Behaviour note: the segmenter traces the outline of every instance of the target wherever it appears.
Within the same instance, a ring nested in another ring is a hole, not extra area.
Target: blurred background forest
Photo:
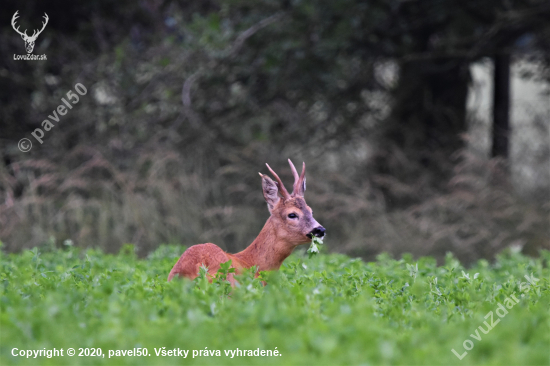
[[[25,1],[4,0],[0,18],[0,234],[3,250],[14,251],[39,245],[61,246],[69,240],[79,247],[96,246],[115,253],[126,243],[133,243],[142,256],[163,243],[195,244],[211,241],[232,252],[243,249],[255,238],[268,216],[257,171],[267,174],[267,161],[290,187],[293,178],[285,159],[308,164],[307,200],[319,222],[327,228],[329,250],[370,259],[381,252],[442,256],[449,250],[465,263],[481,258],[490,258],[507,246],[534,256],[540,248],[550,249],[549,215],[550,211],[550,2],[546,0],[350,0],[272,1],[268,0],[186,1],[155,0]],[[77,82],[89,90],[38,143],[30,134],[43,123]],[[47,54],[47,61],[15,61],[13,55],[26,54],[23,41],[11,26],[11,18],[18,9],[20,29],[39,29],[45,12],[50,21],[37,39],[33,54]],[[20,152],[17,143],[27,137],[34,143],[31,152]]]

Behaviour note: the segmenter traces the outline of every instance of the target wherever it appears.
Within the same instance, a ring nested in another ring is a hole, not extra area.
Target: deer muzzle
[[[312,238],[314,236],[320,238],[321,238],[325,236],[326,230],[325,228],[319,225],[319,226],[315,228],[308,234],[306,235],[310,238]]]

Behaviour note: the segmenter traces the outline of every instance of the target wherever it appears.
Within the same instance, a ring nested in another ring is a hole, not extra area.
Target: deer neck
[[[283,262],[292,252],[295,246],[278,237],[276,228],[271,217],[270,217],[255,240],[244,250],[234,255],[248,268],[257,265],[259,271],[277,270]]]

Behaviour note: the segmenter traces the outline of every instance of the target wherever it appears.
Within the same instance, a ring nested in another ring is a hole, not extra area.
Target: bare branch
[[[197,71],[187,78],[183,85],[182,90],[182,102],[185,107],[191,107],[191,98],[190,94],[192,85],[199,75],[199,72]]]
[[[257,23],[246,30],[239,35],[234,42],[229,53],[229,56],[235,55],[241,48],[246,40],[256,33],[260,30],[277,21],[283,17],[284,13],[277,13]]]

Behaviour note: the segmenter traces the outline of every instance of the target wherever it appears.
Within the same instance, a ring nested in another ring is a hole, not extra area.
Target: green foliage
[[[210,284],[203,268],[195,281],[183,280],[165,281],[182,248],[163,246],[146,259],[138,259],[129,245],[117,255],[67,246],[62,250],[46,250],[35,249],[17,254],[0,254],[1,308],[0,364],[174,364],[183,362],[201,364],[457,364],[548,364],[550,284],[548,264],[550,253],[544,252],[542,258],[534,259],[510,252],[500,255],[493,266],[482,260],[468,270],[449,254],[443,266],[437,266],[434,258],[424,257],[415,262],[410,255],[398,261],[381,254],[376,262],[368,263],[341,255],[319,255],[305,260],[297,254],[290,257],[278,272],[261,273],[261,278],[254,278],[255,268],[237,277],[238,285],[231,289],[226,279],[231,270],[227,262]],[[28,359],[10,356],[14,347],[21,349],[84,348],[101,348],[105,357],[68,357]],[[481,340],[473,340],[470,335],[483,325],[485,315],[513,294],[520,300],[487,335],[479,332]],[[192,350],[185,361],[172,357],[155,356],[155,349],[220,350],[222,356],[201,356],[192,358]],[[223,350],[248,349],[275,350],[276,346],[281,357],[226,357]],[[108,350],[125,350],[145,347],[152,356],[142,357],[132,356],[108,358]],[[463,342],[467,339],[474,341],[474,347],[461,362],[450,350],[464,353]],[[525,274],[537,278],[536,284],[527,285]],[[268,282],[264,288],[260,280]]]
[[[322,245],[323,243],[323,239],[315,236],[312,236],[312,238],[310,246],[307,251],[308,255],[310,259],[315,255],[319,253],[319,249],[318,245]]]

